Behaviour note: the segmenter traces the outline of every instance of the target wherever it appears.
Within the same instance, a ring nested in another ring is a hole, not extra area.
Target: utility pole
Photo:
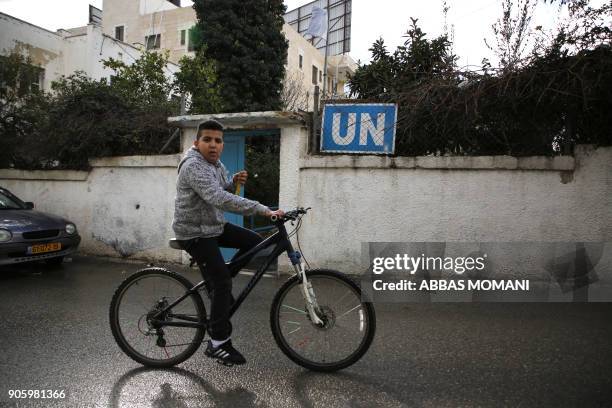
[[[325,52],[324,61],[323,84],[323,89],[322,94],[323,98],[326,98],[327,79],[327,75],[328,53],[328,47],[329,29],[330,31],[329,22],[330,11],[329,4],[329,0],[327,0],[327,26],[326,39]]]

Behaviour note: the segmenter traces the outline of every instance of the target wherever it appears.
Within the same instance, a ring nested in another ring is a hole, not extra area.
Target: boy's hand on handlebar
[[[278,209],[278,210],[266,212],[266,216],[271,218],[275,216],[278,219],[282,218],[285,214],[285,213],[282,209]]]

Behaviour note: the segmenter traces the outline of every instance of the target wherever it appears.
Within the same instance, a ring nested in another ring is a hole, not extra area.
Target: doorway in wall
[[[224,135],[224,143],[223,162],[231,175],[245,168],[249,174],[248,183],[241,189],[240,196],[258,201],[272,208],[278,208],[280,168],[280,129],[258,129],[256,130],[225,130]],[[264,237],[272,232],[273,228],[265,217],[259,216],[242,216],[230,213],[225,213],[226,219],[230,222],[258,232]],[[228,260],[236,253],[234,249],[222,248],[224,259]]]

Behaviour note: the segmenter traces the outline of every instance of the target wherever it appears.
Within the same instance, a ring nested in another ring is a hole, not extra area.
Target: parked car
[[[75,224],[61,217],[34,210],[34,204],[30,202],[24,202],[5,188],[0,187],[0,265],[4,265],[41,260],[53,265],[61,264],[65,256],[75,251],[81,240]]]

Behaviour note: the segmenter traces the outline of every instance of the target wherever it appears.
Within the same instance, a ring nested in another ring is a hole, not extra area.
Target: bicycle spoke
[[[343,299],[349,294],[352,292],[349,288],[344,295],[339,299],[337,299],[339,300],[335,302],[337,303],[334,303],[333,307],[338,306]]]
[[[362,305],[360,304],[356,306],[347,311],[341,315],[336,318],[339,319],[343,317],[354,310],[361,307]]]
[[[285,311],[281,313],[298,313],[302,314],[307,315],[307,312],[290,306],[283,304],[282,307],[288,308],[293,310],[293,312],[291,312]]]

